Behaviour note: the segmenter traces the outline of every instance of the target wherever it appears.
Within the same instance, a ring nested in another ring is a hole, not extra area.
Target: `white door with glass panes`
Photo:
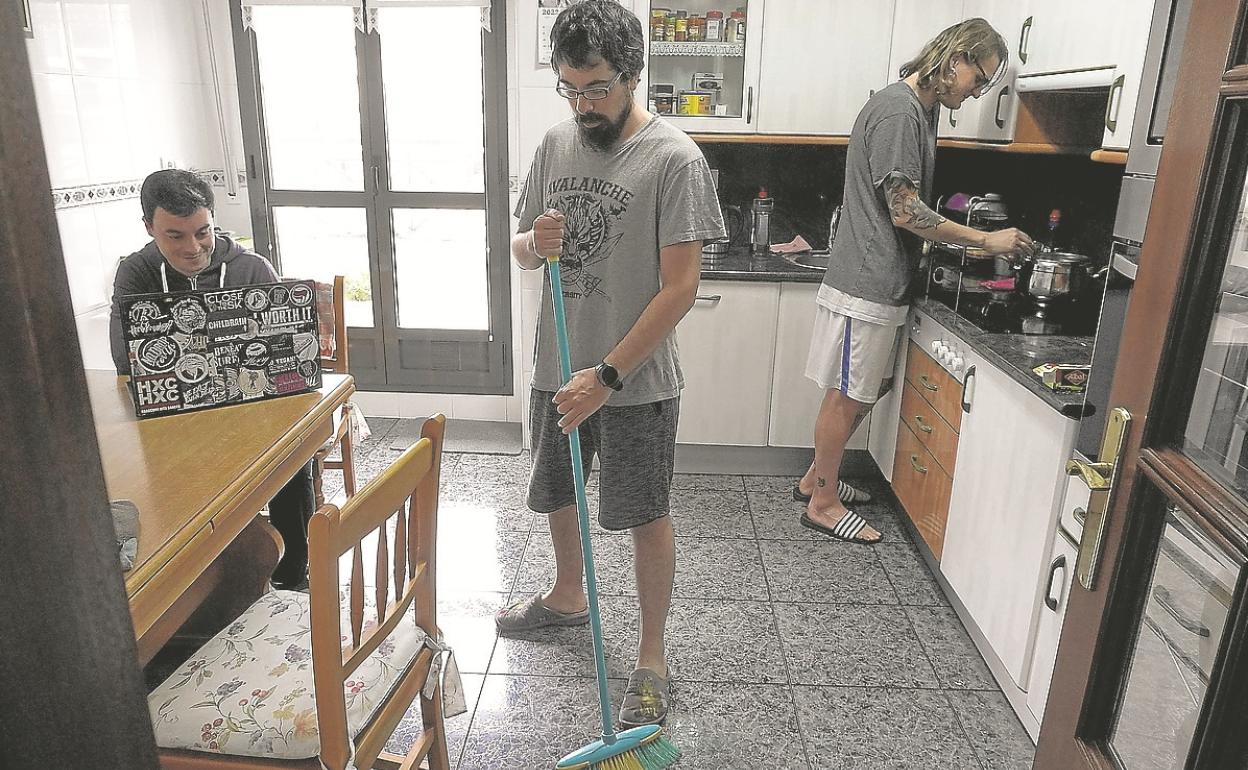
[[[944,111],[941,136],[988,141],[1009,141],[1013,139],[1018,107],[1017,87],[1015,82],[1020,66],[1020,42],[1025,35],[1030,3],[1026,0],[965,0],[961,18],[985,18],[1002,36],[1009,52],[1006,72],[996,85],[977,99],[969,97],[957,111]],[[991,78],[995,73],[987,72]]]
[[[669,0],[653,0],[637,7],[646,35],[646,92],[638,95],[652,112],[663,116],[681,129],[692,133],[713,132],[749,133],[755,131],[758,119],[760,55],[766,0],[734,0],[733,5],[714,0],[685,0],[677,4]],[[690,39],[691,20],[694,33],[695,39]]]
[[[792,2],[772,2],[767,6],[762,27],[762,60],[758,106],[758,130],[762,133],[787,134],[848,135],[862,106],[887,78],[889,45],[892,34],[892,0],[864,3],[853,0],[796,0]]]
[[[505,4],[488,0],[368,0],[324,0],[302,6],[276,0],[231,0],[236,48],[246,52],[239,78],[256,249],[273,259],[283,275],[330,280],[336,273],[346,276],[346,312],[352,372],[361,388],[462,393],[510,393],[510,317],[505,112]]]

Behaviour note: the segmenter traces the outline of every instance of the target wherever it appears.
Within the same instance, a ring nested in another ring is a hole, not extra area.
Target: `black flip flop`
[[[855,544],[874,545],[882,541],[883,537],[875,540],[867,540],[857,537],[869,524],[853,511],[848,511],[838,522],[835,526],[830,528],[819,524],[813,520],[805,513],[801,515],[800,522],[803,526],[820,532],[838,540]]]

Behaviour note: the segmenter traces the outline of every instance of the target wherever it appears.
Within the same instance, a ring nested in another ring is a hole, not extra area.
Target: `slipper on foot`
[[[651,724],[662,724],[667,715],[670,699],[670,680],[662,677],[650,668],[638,668],[630,676],[619,714],[619,724],[626,729]]]
[[[869,526],[865,520],[853,511],[849,511],[832,527],[827,527],[816,522],[803,512],[800,521],[803,526],[820,532],[841,541],[858,544],[873,545],[879,542],[883,538],[868,539],[861,536],[863,531]]]
[[[589,622],[588,608],[574,613],[563,613],[548,607],[541,602],[541,594],[538,593],[498,611],[495,616],[496,626],[499,632],[503,634],[528,632],[548,627],[579,626]]]
[[[852,486],[842,480],[838,480],[838,499],[844,504],[865,503],[872,501],[872,496],[868,493]],[[813,496],[800,491],[800,484],[795,484],[792,495],[795,501],[808,504]]]

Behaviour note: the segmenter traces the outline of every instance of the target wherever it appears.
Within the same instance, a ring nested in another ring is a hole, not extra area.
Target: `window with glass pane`
[[[484,143],[483,66],[479,7],[404,7],[380,9],[377,21],[380,28],[387,131],[390,159],[390,190],[410,192],[484,192]]]
[[[344,275],[344,313],[348,327],[372,327],[374,323],[366,211],[358,208],[296,207],[273,207],[274,230],[282,263],[282,272],[285,277],[308,278],[331,283],[335,275]]]
[[[263,93],[264,126],[267,136],[273,189],[356,191],[364,190],[363,162],[353,9],[348,7],[260,6],[253,8],[253,22]]]
[[[1248,187],[1240,199],[1239,214],[1231,225],[1230,247],[1223,274],[1216,312],[1207,342],[1184,438],[1184,451],[1204,469],[1242,492],[1248,492]]]
[[[396,209],[393,213],[393,225],[399,326],[408,329],[448,329],[489,330],[486,216],[483,210],[417,209]]]
[[[1179,770],[1186,767],[1194,732],[1223,636],[1238,576],[1243,564],[1218,548],[1181,509],[1169,504],[1165,512],[1165,526],[1149,586],[1144,613],[1132,649],[1126,683],[1110,742],[1122,765],[1126,770]]]

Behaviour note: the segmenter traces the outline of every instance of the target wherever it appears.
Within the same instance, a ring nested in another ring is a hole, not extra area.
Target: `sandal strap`
[[[867,522],[853,511],[848,511],[838,522],[833,529],[834,534],[839,537],[849,540],[854,540],[868,526]]]

